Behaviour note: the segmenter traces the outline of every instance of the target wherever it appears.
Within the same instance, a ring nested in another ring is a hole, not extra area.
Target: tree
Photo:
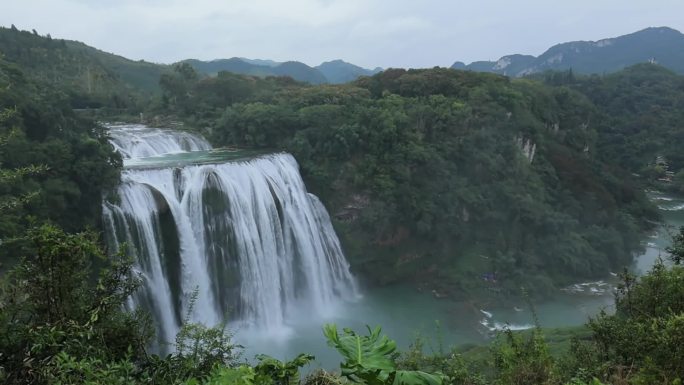
[[[193,67],[187,63],[184,62],[173,65],[173,72],[164,74],[160,77],[159,84],[163,92],[163,97],[167,104],[177,108],[185,109],[189,108],[188,102],[192,96],[191,91],[198,78],[197,74]]]
[[[0,162],[2,157],[2,151],[8,140],[17,132],[13,122],[16,121],[18,112],[16,108],[5,108],[0,111]],[[13,183],[25,176],[38,174],[47,170],[46,166],[29,166],[11,169],[3,169],[0,163],[0,186]],[[8,195],[0,196],[0,213],[28,202],[38,194],[37,190],[16,196]]]
[[[548,351],[548,346],[544,339],[541,329],[538,325],[533,330],[529,336],[514,332],[508,329],[499,335],[492,348],[494,357],[494,363],[497,374],[497,384],[506,385],[548,385],[555,384],[558,380],[553,359]]]
[[[684,226],[680,227],[680,228],[678,233],[673,236],[672,244],[665,249],[670,254],[669,259],[674,262],[675,265],[680,265],[684,260]]]
[[[122,256],[105,263],[105,254],[98,244],[96,235],[91,232],[68,234],[51,225],[43,225],[28,232],[27,237],[30,242],[23,261],[7,274],[0,287],[0,378],[8,384],[48,383],[61,369],[59,362],[65,362],[67,356],[76,359],[94,359],[103,362],[113,362],[125,357],[135,360],[145,357],[145,346],[150,336],[150,326],[141,312],[128,312],[124,310],[125,301],[139,287],[139,281],[132,269],[132,261]],[[98,260],[107,267],[96,274],[91,268],[93,260]],[[91,282],[96,276],[96,283]]]
[[[593,342],[588,346],[583,347],[576,356],[582,358],[577,365],[579,369],[599,378],[614,383],[659,384],[681,384],[684,368],[684,269],[680,266],[667,267],[659,261],[646,275],[638,279],[632,275],[625,274],[616,294],[616,311],[613,315],[602,313],[588,324],[593,333]]]

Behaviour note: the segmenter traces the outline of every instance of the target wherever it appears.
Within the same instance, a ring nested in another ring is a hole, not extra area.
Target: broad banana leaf
[[[391,356],[396,350],[396,342],[381,334],[381,327],[372,328],[368,327],[369,336],[358,335],[352,329],[343,329],[343,334],[339,335],[336,324],[326,324],[324,328],[324,333],[330,346],[334,347],[346,359],[341,365],[341,375],[355,382],[370,385],[442,385],[443,377],[422,372],[414,371],[397,371],[396,366]]]
[[[428,373],[420,371],[405,371],[401,370],[395,372],[394,382],[391,384],[396,385],[442,385],[444,381],[445,377],[443,375],[433,374]]]

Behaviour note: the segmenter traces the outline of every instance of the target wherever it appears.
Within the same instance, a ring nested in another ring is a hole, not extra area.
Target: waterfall
[[[205,150],[211,149],[210,144],[203,138],[186,132],[166,130],[152,128],[142,125],[115,125],[109,127],[110,142],[121,155],[125,159],[143,158],[175,153]]]
[[[136,259],[136,268],[143,280],[142,288],[131,300],[133,304],[149,309],[156,321],[159,337],[170,343],[187,316],[190,321],[212,325],[229,320],[269,330],[281,328],[297,311],[312,315],[323,314],[338,301],[356,297],[356,288],[327,212],[321,202],[306,190],[294,158],[290,154],[279,153],[234,162],[140,169],[124,169],[116,197],[103,202],[103,215],[108,242],[116,249],[122,243]],[[111,130],[113,144],[124,154],[140,156],[163,156],[165,152],[192,151],[211,148],[204,139],[190,134],[131,126],[130,137],[126,125]]]

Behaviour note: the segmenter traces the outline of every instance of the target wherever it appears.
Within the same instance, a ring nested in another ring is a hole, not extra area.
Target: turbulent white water
[[[143,288],[133,299],[134,304],[149,309],[157,321],[159,334],[163,341],[172,341],[186,315],[192,321],[213,325],[227,319],[270,330],[282,327],[293,313],[322,314],[339,299],[356,297],[355,284],[326,210],[317,198],[306,191],[295,160],[288,154],[274,154],[245,161],[175,167],[124,170],[116,198],[104,202],[104,220],[110,244],[119,245],[124,241],[137,260],[137,267],[143,278]],[[205,145],[207,141],[189,134],[158,130],[142,136],[138,125],[130,130],[130,139],[127,127],[117,127],[111,135],[123,153],[156,157],[188,145]],[[194,291],[198,295],[191,306]]]
[[[486,328],[490,332],[496,332],[500,331],[509,330],[517,331],[530,329],[534,327],[534,325],[530,323],[524,323],[516,324],[518,323],[501,322],[494,320],[491,312],[481,309],[480,311],[485,317],[480,320],[480,324]]]
[[[152,128],[142,125],[117,125],[109,127],[110,141],[117,151],[121,154],[124,159],[133,159],[150,157],[173,153],[207,150],[211,149],[211,145],[203,138],[186,132],[166,130]]]

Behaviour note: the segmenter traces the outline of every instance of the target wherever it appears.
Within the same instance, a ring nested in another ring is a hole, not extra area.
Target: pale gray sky
[[[470,0],[187,0],[0,0],[0,26],[14,24],[21,29],[35,29],[41,34],[49,33],[54,37],[78,40],[101,49],[131,58],[167,63],[187,58],[211,59],[237,56],[278,60],[299,60],[311,65],[338,58],[367,67],[417,67],[448,66],[455,61],[495,60],[506,54],[519,53],[538,55],[554,44],[574,40],[597,40],[629,33],[651,26],[667,26],[684,31],[684,0]]]

